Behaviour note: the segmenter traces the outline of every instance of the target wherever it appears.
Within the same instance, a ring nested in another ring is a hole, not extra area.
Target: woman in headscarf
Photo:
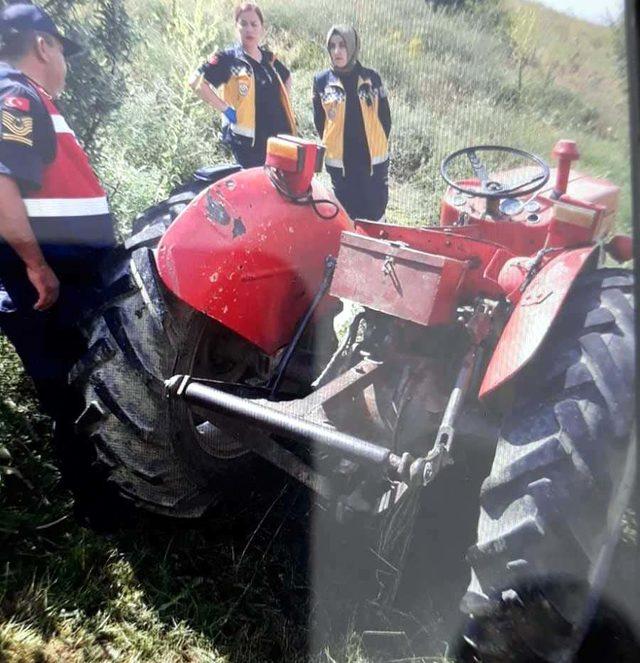
[[[388,199],[388,166],[389,162],[388,139],[391,127],[391,116],[386,92],[378,72],[362,66],[358,59],[360,43],[356,30],[351,26],[335,25],[328,30],[326,44],[332,67],[314,76],[313,93],[314,123],[326,149],[325,162],[336,196],[351,217],[378,220],[384,215]]]
[[[255,3],[243,2],[234,9],[234,16],[238,39],[238,43],[214,54],[198,68],[190,80],[190,85],[203,100],[223,115],[222,139],[231,149],[238,163],[246,168],[263,165],[266,158],[266,145],[269,137],[280,133],[296,135],[295,120],[289,99],[291,76],[289,70],[268,50],[260,45],[265,33],[263,13]],[[220,88],[220,95],[215,89]]]

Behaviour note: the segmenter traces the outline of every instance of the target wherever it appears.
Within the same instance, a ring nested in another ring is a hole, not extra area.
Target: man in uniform
[[[113,224],[105,194],[90,166],[86,155],[53,102],[65,88],[66,58],[78,52],[81,47],[62,36],[49,16],[39,6],[28,4],[11,4],[0,11],[0,329],[14,345],[28,373],[34,380],[43,409],[54,416],[60,413],[67,373],[79,350],[78,337],[72,330],[83,303],[93,293],[97,278],[96,267],[105,252],[115,244]]]

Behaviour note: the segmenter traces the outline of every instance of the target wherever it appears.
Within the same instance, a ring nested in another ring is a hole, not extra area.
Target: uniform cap
[[[38,32],[50,34],[60,41],[63,47],[64,57],[70,57],[82,51],[82,47],[75,42],[63,36],[47,13],[40,6],[24,3],[6,5],[0,12],[0,35],[4,37],[32,30]]]

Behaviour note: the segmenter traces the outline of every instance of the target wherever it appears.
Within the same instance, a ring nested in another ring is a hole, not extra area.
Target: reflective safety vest
[[[325,122],[322,140],[326,150],[325,165],[344,169],[344,135],[346,111],[346,93],[341,80],[333,71],[329,70],[322,76],[324,85],[320,90],[320,96],[325,115]],[[362,67],[358,78],[357,89],[370,157],[372,171],[374,165],[386,162],[389,157],[387,137],[379,117],[379,99],[385,92],[379,77],[375,71]]]
[[[222,87],[222,95],[225,102],[236,110],[237,123],[229,125],[232,133],[249,138],[254,142],[255,138],[256,114],[255,85],[253,70],[240,45],[230,49],[235,60],[231,68],[231,75],[229,79]],[[281,78],[273,64],[276,59],[274,54],[266,51],[279,85],[280,99],[290,127],[290,134],[295,136],[297,131],[295,117],[292,110],[288,92]]]
[[[27,193],[23,200],[37,239],[42,244],[84,245],[94,247],[110,246],[115,244],[113,225],[106,194],[92,169],[87,156],[68,124],[44,89],[33,84],[50,116],[56,136],[56,151],[54,160],[44,168],[41,189]]]

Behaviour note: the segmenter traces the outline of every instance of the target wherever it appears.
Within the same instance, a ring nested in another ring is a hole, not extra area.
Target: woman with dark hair
[[[388,199],[388,166],[389,162],[388,139],[391,127],[390,109],[385,89],[379,75],[375,70],[363,67],[358,59],[360,43],[356,30],[351,26],[333,25],[328,32],[326,44],[332,67],[314,76],[313,93],[314,123],[326,149],[325,162],[336,196],[351,217],[378,220],[384,215]]]
[[[267,139],[280,133],[296,134],[296,125],[289,98],[291,86],[291,76],[289,70],[268,50],[260,45],[265,32],[263,14],[257,4],[246,2],[235,7],[234,16],[238,39],[238,43],[214,54],[200,66],[190,80],[191,87],[204,101],[223,114],[222,140],[230,147],[237,162],[246,168],[263,165],[265,161]]]

